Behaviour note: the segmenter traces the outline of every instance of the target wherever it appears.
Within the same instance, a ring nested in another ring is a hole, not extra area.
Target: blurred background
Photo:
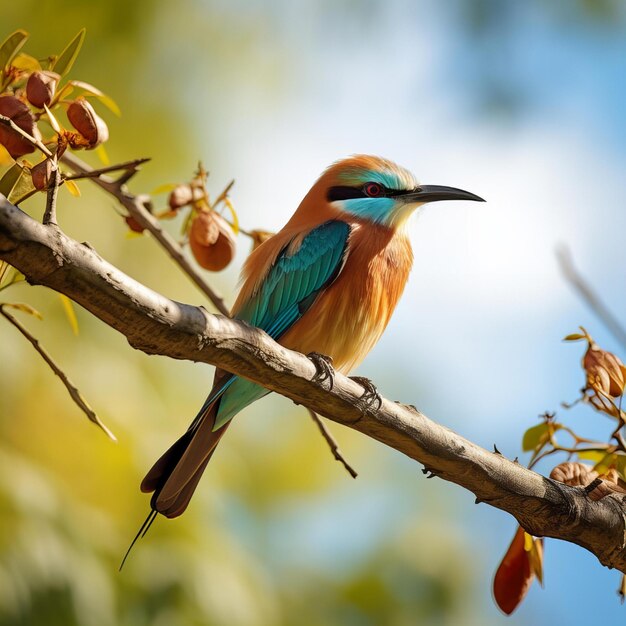
[[[358,371],[372,378],[385,396],[408,403],[488,449],[494,444],[511,459],[521,453],[521,435],[544,410],[554,410],[583,434],[607,438],[612,426],[588,410],[563,411],[559,402],[574,399],[584,381],[579,362],[584,346],[560,341],[582,323],[606,349],[620,349],[559,275],[554,247],[567,243],[580,268],[623,321],[626,136],[626,9],[618,0],[500,2],[496,0],[340,0],[311,2],[218,0],[140,3],[24,0],[3,5],[0,39],[18,27],[32,33],[25,51],[39,58],[58,52],[83,25],[88,38],[70,76],[93,83],[116,99],[124,114],[118,119],[99,107],[112,132],[106,148],[113,162],[147,155],[153,159],[132,182],[133,191],[149,192],[159,185],[189,180],[200,158],[210,172],[209,187],[215,194],[234,177],[233,200],[244,228],[280,229],[324,166],[356,151],[384,155],[413,170],[423,182],[463,187],[488,199],[487,204],[441,203],[427,209],[411,226],[416,259],[411,281],[385,336]],[[552,540],[546,542],[544,591],[536,583],[514,617],[505,618],[491,602],[491,578],[515,530],[515,521],[450,483],[424,479],[418,464],[348,429],[329,424],[360,477],[353,481],[333,458],[304,410],[277,396],[266,398],[239,416],[215,456],[187,513],[177,521],[158,520],[119,574],[118,563],[149,508],[137,485],[149,466],[186,427],[204,398],[213,375],[210,367],[138,354],[112,330],[78,309],[80,336],[74,336],[55,293],[21,284],[2,294],[4,300],[29,302],[43,313],[45,320],[24,319],[119,438],[115,445],[85,419],[29,344],[5,323],[0,329],[0,625],[341,625],[574,624],[624,619],[616,592],[620,578],[579,547]],[[103,256],[130,275],[172,298],[205,306],[202,296],[149,237],[130,238],[113,200],[83,182],[80,200],[61,190],[59,223],[75,238],[89,241]],[[208,278],[232,303],[239,269],[250,247],[243,237],[231,269]],[[34,216],[43,213],[41,197],[25,205]]]

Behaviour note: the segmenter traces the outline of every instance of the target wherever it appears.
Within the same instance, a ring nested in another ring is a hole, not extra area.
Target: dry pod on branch
[[[29,102],[35,107],[40,108],[50,105],[55,93],[58,82],[60,78],[59,74],[49,71],[35,71],[30,76],[27,82],[26,89],[26,95]]]
[[[594,342],[590,339],[588,348],[583,358],[583,366],[586,372],[587,378],[587,385],[591,388],[613,397],[618,397],[622,395],[626,379],[625,375],[626,371],[625,367],[621,360],[615,355],[602,349]]]
[[[205,210],[197,213],[192,220],[189,235],[189,241],[192,252],[199,265],[206,269],[213,271],[223,270],[233,259],[236,248],[236,239],[231,227],[226,220],[213,210]]]
[[[47,188],[52,176],[52,163],[50,159],[47,159],[32,167],[31,174],[33,185],[37,190],[43,190]]]
[[[170,209],[175,211],[196,201],[200,200],[203,196],[203,190],[199,187],[188,184],[182,184],[176,186],[169,195],[168,201]]]
[[[29,108],[24,102],[13,96],[0,96],[0,114],[11,119],[13,123],[37,140],[41,140],[41,135],[38,129],[34,118]],[[23,137],[13,129],[1,124],[0,127],[0,142],[14,159],[29,153],[33,152],[35,148],[30,141]]]
[[[70,141],[70,145],[74,148],[85,148],[90,149],[94,148],[108,140],[108,128],[106,124],[97,114],[89,102],[83,98],[79,98],[71,103],[68,108],[67,113],[68,118],[73,127],[78,131],[81,141]]]

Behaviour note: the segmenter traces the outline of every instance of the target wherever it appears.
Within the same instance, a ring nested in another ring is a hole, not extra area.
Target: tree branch
[[[214,364],[265,386],[331,419],[361,432],[397,450],[423,464],[430,473],[473,491],[478,502],[484,502],[509,513],[531,534],[568,540],[590,550],[603,564],[626,572],[626,513],[621,496],[611,495],[593,502],[583,489],[568,486],[537,474],[495,453],[487,451],[450,430],[433,422],[413,408],[384,399],[377,410],[358,401],[366,391],[358,384],[337,372],[332,391],[314,380],[316,369],[309,359],[277,344],[261,331],[238,321],[210,314],[205,309],[172,301],[130,278],[104,260],[92,249],[69,238],[56,227],[39,224],[0,196],[0,257],[20,270],[31,284],[43,284],[71,298],[114,329],[125,335],[130,345],[147,353]]]

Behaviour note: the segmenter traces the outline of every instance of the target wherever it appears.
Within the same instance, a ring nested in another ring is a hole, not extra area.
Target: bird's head
[[[452,187],[433,185],[421,185],[409,171],[386,159],[365,155],[356,155],[335,163],[326,170],[314,187],[318,193],[325,193],[325,199],[333,208],[349,214],[355,217],[392,228],[398,228],[402,226],[415,209],[426,203],[444,200],[460,200],[485,201],[473,193]]]

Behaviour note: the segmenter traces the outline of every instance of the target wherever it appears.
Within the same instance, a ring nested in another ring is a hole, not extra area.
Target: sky
[[[248,10],[250,18],[270,21],[274,39],[255,48],[249,59],[258,82],[239,81],[235,75],[199,83],[197,104],[218,88],[221,124],[207,123],[205,132],[225,148],[215,176],[242,173],[233,195],[244,223],[262,220],[264,227],[276,229],[284,223],[321,170],[335,160],[353,153],[381,154],[409,168],[425,183],[455,185],[485,197],[487,204],[441,203],[428,208],[410,225],[416,264],[406,292],[384,337],[358,371],[374,379],[385,396],[416,404],[426,414],[489,449],[495,442],[510,458],[520,454],[521,435],[544,410],[558,409],[561,401],[573,399],[582,383],[579,361],[583,346],[562,344],[561,338],[583,324],[610,350],[619,347],[566,284],[558,269],[554,250],[561,244],[570,247],[576,263],[620,317],[624,304],[622,234],[626,224],[620,201],[625,192],[624,105],[626,41],[605,27],[558,19],[538,3],[527,3],[505,19],[503,30],[474,38],[463,26],[459,4],[391,1],[351,20],[348,9],[328,7],[322,11],[298,4],[278,1]],[[532,618],[534,624],[573,623],[622,617],[624,612],[613,592],[620,580],[579,548],[550,540],[546,549],[546,590],[534,587],[512,624]],[[463,499],[455,509],[487,562],[480,575],[494,569],[514,529],[514,520],[487,507],[470,507],[470,499],[446,487],[447,497]],[[358,559],[358,543],[391,527],[384,517],[395,509],[401,518],[402,497],[379,495],[364,516],[363,502],[372,495],[350,490],[354,518],[367,519],[362,533],[312,557],[323,561],[337,550]],[[521,103],[509,108],[491,102],[485,84],[501,78],[501,92],[516,94]],[[304,529],[294,538],[325,534],[320,520],[303,510],[296,514]],[[588,413],[570,419],[588,433],[602,437],[607,426],[598,419],[589,425]],[[282,98],[268,102],[263,86],[273,79]],[[173,25],[166,14],[155,35]],[[244,10],[237,2],[225,12]],[[499,624],[496,608],[486,609]]]

